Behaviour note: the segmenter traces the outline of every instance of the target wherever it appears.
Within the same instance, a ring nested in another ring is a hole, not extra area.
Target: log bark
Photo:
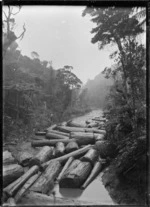
[[[70,139],[68,138],[70,137],[66,136],[59,134],[51,132],[48,131],[46,135],[46,138],[49,139]]]
[[[82,186],[81,185],[81,189],[84,189],[95,179],[102,169],[102,163],[99,161],[97,161],[94,165],[94,166],[89,176]]]
[[[91,149],[79,160],[86,162],[90,162],[93,167],[94,165],[94,164],[98,158],[99,153],[98,152],[96,149]]]
[[[64,173],[68,168],[74,159],[73,157],[70,157],[65,164],[62,170],[56,180],[57,180],[58,183],[61,179]]]
[[[60,157],[54,159],[52,160],[56,160],[60,162],[61,163],[63,163],[67,161],[68,159],[68,158],[72,157],[77,158],[85,154],[92,146],[93,145],[88,145],[82,148],[72,152]],[[43,169],[44,169],[49,165],[50,161],[47,162],[42,165]]]
[[[56,145],[55,152],[55,156],[58,157],[64,155],[65,149],[64,143],[62,142],[57,142]]]
[[[87,126],[84,124],[79,124],[73,121],[74,120],[70,120],[67,122],[67,126],[74,127],[85,128]]]
[[[42,136],[46,135],[46,132],[40,131],[35,132],[35,135],[38,136]]]
[[[26,166],[28,166],[30,161],[33,156],[34,155],[32,155],[28,152],[21,152],[20,154],[19,152],[18,159],[18,160],[20,164],[21,165],[25,167]]]
[[[106,122],[106,118],[96,117],[91,120],[102,122]]]
[[[97,123],[91,123],[87,125],[88,128],[97,127],[100,125]]]
[[[36,147],[49,146],[55,146],[57,142],[63,142],[65,145],[69,143],[70,142],[74,141],[78,143],[77,144],[80,146],[81,145],[93,144],[95,143],[95,139],[93,139],[86,137],[88,138],[82,139],[74,139],[76,138],[72,139],[61,139],[55,140],[57,139],[53,140],[42,140],[32,141],[31,144],[32,147]]]
[[[53,159],[53,148],[49,147],[50,146],[46,146],[42,148],[38,154],[37,152],[37,155],[30,160],[29,165],[30,167],[36,165],[41,166],[41,164],[51,159],[52,157]]]
[[[54,181],[60,172],[61,168],[61,166],[60,162],[55,160],[51,160],[49,163],[49,164],[44,173],[42,173],[42,174],[36,181],[32,186],[30,189],[32,191],[37,192],[44,193],[46,194],[54,185]]]
[[[90,138],[94,138],[95,137],[94,133],[88,132],[90,133],[86,132],[88,133],[84,132],[71,132],[70,134],[70,138],[75,138],[80,139],[89,137]]]
[[[104,130],[100,130],[92,128],[85,128],[73,127],[61,126],[57,126],[56,129],[60,130],[60,131],[69,133],[72,132],[90,132],[103,134],[104,133],[105,135],[106,131]]]
[[[15,196],[15,200],[17,204],[19,201],[24,195],[27,191],[33,184],[38,178],[41,174],[41,172],[38,173],[34,175],[30,178],[29,179],[17,193]]]
[[[71,134],[63,132],[62,132],[55,130],[48,130],[47,133],[50,133],[48,132],[61,135],[66,136],[70,137],[68,136]]]
[[[36,164],[35,166],[31,167],[29,170],[16,180],[12,183],[10,184],[5,188],[4,189],[3,191],[9,196],[7,197],[13,197],[18,191],[25,183],[29,178],[38,172],[39,168]]]
[[[89,175],[92,169],[92,167],[90,163],[88,162],[82,162],[79,160],[74,160],[67,170],[65,172],[61,180],[60,181],[60,187],[65,188],[79,188],[87,178]]]
[[[52,125],[45,130],[46,132],[50,130],[54,130],[57,126],[55,123],[54,125]]]
[[[65,152],[68,153],[72,152],[79,149],[79,147],[77,143],[75,142],[72,142],[68,143],[65,149]]]
[[[24,170],[20,165],[16,164],[10,164],[12,165],[7,165],[3,166],[3,186],[5,187],[21,176],[24,172]]]
[[[3,154],[3,165],[12,164],[18,163],[17,162],[16,160],[9,151],[4,151]]]

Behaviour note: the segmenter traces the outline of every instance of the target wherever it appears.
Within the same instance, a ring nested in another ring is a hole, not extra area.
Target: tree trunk
[[[57,182],[59,182],[61,179],[64,173],[68,168],[74,159],[75,158],[72,157],[68,158],[68,159],[64,166],[62,170],[57,178]]]
[[[74,160],[67,170],[65,172],[61,180],[60,181],[60,187],[65,188],[79,188],[87,178],[91,171],[92,167],[90,163],[88,162],[82,162],[79,160]]]
[[[58,134],[51,132],[48,131],[46,135],[46,138],[49,139],[69,139],[69,137],[67,136],[63,136],[65,135]]]
[[[96,149],[91,149],[79,160],[86,162],[90,162],[93,167],[94,165],[94,164],[98,158],[99,153],[98,152]]]
[[[54,125],[52,125],[45,130],[46,132],[50,130],[54,130],[57,126],[55,123]]]
[[[55,130],[48,130],[47,133],[52,133],[61,135],[66,136],[70,137],[69,136],[69,133],[62,132]]]
[[[9,151],[4,151],[3,154],[3,165],[12,164],[18,163],[17,162],[16,160]]]
[[[100,172],[102,168],[102,163],[99,161],[97,161],[94,166],[89,176],[82,186],[81,185],[81,189],[85,189],[96,177]]]
[[[64,143],[62,142],[57,142],[56,145],[55,152],[55,156],[58,157],[64,155],[65,149]]]
[[[65,151],[67,153],[69,153],[79,149],[79,147],[77,143],[75,142],[71,142],[67,144]]]
[[[54,159],[52,160],[56,160],[62,163],[66,162],[67,159],[68,161],[68,158],[72,157],[76,158],[80,157],[86,153],[92,146],[93,145],[88,145],[82,148],[72,152],[60,157]],[[47,162],[42,165],[42,166],[44,169],[49,165],[50,161]]]
[[[31,186],[32,184],[33,186],[33,184],[38,178],[41,174],[41,172],[39,172],[39,173],[34,175],[30,178],[29,179],[17,193],[15,196],[15,200],[17,204],[19,201],[24,195]]]
[[[31,159],[29,165],[30,167],[34,165],[42,166],[41,165],[41,164],[51,159],[52,157],[53,159],[53,148],[48,146],[46,146],[42,148],[39,153],[38,152],[36,156]]]
[[[53,160],[52,159],[49,163],[49,164],[44,173],[42,173],[42,174],[36,181],[32,186],[30,189],[32,191],[37,192],[44,193],[46,194],[54,185],[54,181],[55,179],[58,175],[61,169],[61,165],[59,161]]]
[[[5,187],[18,178],[24,173],[24,170],[20,165],[16,164],[10,164],[12,165],[7,165],[3,166],[3,186]]]
[[[35,165],[35,166],[32,167],[25,173],[19,178],[5,188],[4,189],[3,191],[9,196],[7,197],[13,197],[17,192],[24,184],[29,178],[38,172],[39,168],[39,167]]]
[[[31,159],[33,157],[30,153],[26,152],[21,152],[20,154],[19,152],[18,160],[20,164],[21,165],[25,167],[26,166],[28,166]]]
[[[74,141],[75,143],[76,141],[79,146],[82,145],[93,144],[95,143],[95,139],[93,139],[86,137],[88,138],[80,139],[74,139],[76,138],[72,139],[61,139],[55,140],[57,139],[53,140],[44,140],[32,141],[31,144],[32,147],[36,147],[49,146],[55,146],[57,142],[63,142],[65,145],[73,141]]]
[[[96,118],[92,118],[93,121],[104,122],[106,122],[106,118],[98,117],[94,117]]]
[[[38,131],[34,133],[36,134],[34,135],[41,136],[42,134],[42,136],[46,135],[46,132]]]
[[[84,138],[83,139],[88,137],[89,138],[93,139],[92,138],[94,139],[95,138],[95,134],[92,132],[93,133],[89,132],[90,133],[82,132],[71,132],[70,134],[70,138],[75,138],[80,139]]]

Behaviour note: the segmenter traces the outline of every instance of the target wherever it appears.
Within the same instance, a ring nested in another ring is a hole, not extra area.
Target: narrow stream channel
[[[90,201],[94,203],[94,202],[98,202],[101,204],[107,205],[111,205],[115,204],[108,192],[103,184],[101,179],[103,172],[97,176],[97,178],[84,190],[77,189],[63,188],[59,188],[59,186],[57,186],[56,191],[56,197],[69,198],[80,200],[82,204],[82,201]],[[102,116],[102,110],[98,109],[100,110],[94,110],[91,112],[82,116],[78,117],[73,119],[74,121],[81,124],[85,124],[85,121],[93,118],[98,116]]]

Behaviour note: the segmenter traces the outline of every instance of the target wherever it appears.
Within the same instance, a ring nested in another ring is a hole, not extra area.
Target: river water
[[[111,205],[115,204],[111,197],[110,196],[107,190],[103,184],[101,179],[103,172],[97,176],[97,177],[85,190],[66,188],[59,188],[59,186],[57,186],[56,194],[56,198],[57,196],[63,198],[69,198],[76,199],[82,202],[82,201],[86,201],[93,202],[106,205]],[[91,112],[82,116],[73,119],[73,120],[78,123],[85,124],[85,120],[89,120],[95,117],[102,116],[103,112],[99,109],[100,110],[94,110]]]

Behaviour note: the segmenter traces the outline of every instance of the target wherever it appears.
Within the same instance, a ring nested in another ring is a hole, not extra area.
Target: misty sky
[[[110,66],[112,62],[109,58],[110,53],[112,52],[112,48],[108,47],[104,50],[98,50],[98,45],[90,43],[93,36],[90,32],[92,28],[96,26],[95,24],[91,22],[89,16],[82,17],[82,12],[85,7],[77,6],[23,6],[19,14],[15,16],[17,26],[15,31],[18,35],[22,30],[22,26],[25,22],[27,30],[24,37],[22,41],[18,41],[19,47],[23,55],[31,56],[31,51],[36,51],[39,55],[41,60],[45,60],[52,61],[52,64],[55,69],[61,68],[65,65],[70,65],[74,67],[73,72],[85,83],[88,79],[92,79],[103,70],[106,66]]]

